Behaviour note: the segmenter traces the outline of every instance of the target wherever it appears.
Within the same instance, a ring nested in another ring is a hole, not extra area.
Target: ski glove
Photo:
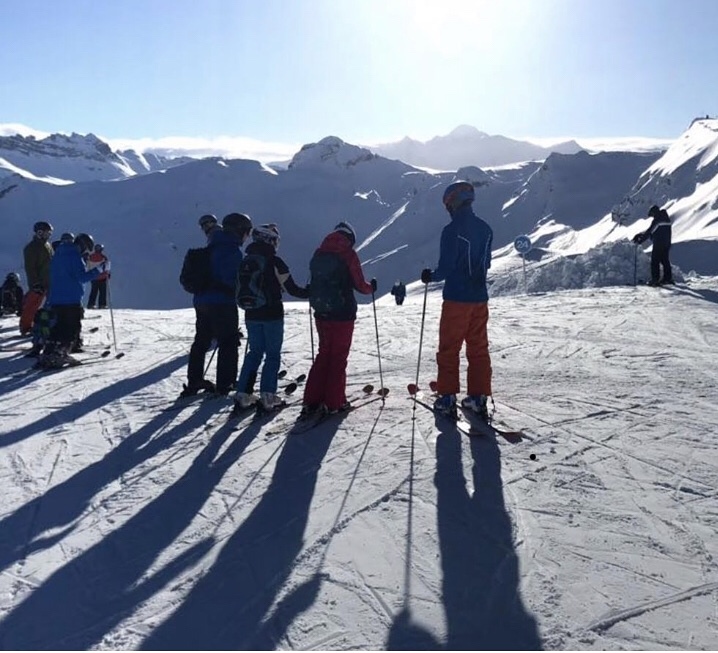
[[[639,233],[634,236],[632,240],[635,244],[639,244],[643,243],[645,239],[645,235],[643,233]]]
[[[377,280],[374,278],[372,278],[370,282],[371,288],[372,288],[372,292],[375,293],[377,289]]]
[[[424,284],[428,284],[431,280],[432,273],[431,269],[427,268],[426,268],[422,270],[421,275],[421,280]]]

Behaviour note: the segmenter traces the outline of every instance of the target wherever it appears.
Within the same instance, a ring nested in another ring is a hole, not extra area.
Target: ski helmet
[[[98,252],[102,252],[104,249],[104,245],[99,243],[96,243],[94,246],[94,251],[100,253]]]
[[[37,221],[33,226],[33,231],[36,233],[40,232],[40,233],[44,234],[48,232],[53,232],[53,227],[49,222],[45,221]]]
[[[269,224],[264,224],[257,227],[253,228],[251,234],[254,242],[263,242],[267,243],[276,249],[278,248],[280,237],[279,231],[277,225],[273,223]]]
[[[342,221],[335,226],[334,231],[342,233],[346,235],[350,242],[353,247],[356,243],[356,234],[351,224],[345,221]]]
[[[6,277],[6,281],[13,281],[17,284],[21,283],[20,282],[20,276],[15,272],[9,272]]]
[[[92,237],[88,234],[84,233],[79,233],[74,240],[74,244],[78,246],[82,255],[93,250],[94,246],[94,241]]]
[[[222,224],[223,228],[234,232],[241,236],[242,236],[250,232],[252,228],[252,224],[251,219],[247,215],[239,213],[230,213],[223,218]]]
[[[475,198],[475,193],[473,185],[467,181],[458,181],[449,185],[445,190],[443,196],[443,202],[449,213],[453,213],[463,205],[472,203]]]
[[[73,243],[75,239],[75,237],[73,233],[69,232],[66,232],[62,234],[60,238],[60,242],[65,243]]]
[[[660,213],[660,207],[656,205],[652,205],[648,212],[648,216],[654,218],[658,217]]]
[[[202,230],[206,232],[211,228],[218,224],[217,218],[212,214],[205,214],[200,217],[198,223]]]

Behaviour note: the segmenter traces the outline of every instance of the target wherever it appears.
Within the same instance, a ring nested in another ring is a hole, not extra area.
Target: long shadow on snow
[[[134,377],[124,379],[95,392],[83,399],[60,409],[49,412],[46,416],[34,422],[9,433],[0,435],[0,447],[8,446],[23,440],[43,431],[52,429],[64,424],[70,424],[81,417],[99,409],[126,395],[133,393],[168,377],[174,371],[186,365],[186,355],[182,355]],[[42,380],[42,376],[34,376],[31,378]],[[62,371],[57,374],[64,374],[69,373]]]
[[[126,437],[101,459],[88,465],[66,480],[52,487],[43,494],[33,499],[0,521],[0,571],[36,551],[48,548],[65,537],[74,527],[73,523],[87,508],[92,498],[103,488],[139,464],[151,458],[203,424],[212,412],[211,406],[208,410],[200,410],[185,422],[166,430],[178,414],[170,412],[161,412],[134,433]],[[169,363],[152,371],[164,378],[174,363]],[[116,385],[148,382],[146,374]],[[64,527],[62,531],[46,537],[41,536],[45,531]],[[76,405],[62,410],[71,411]],[[104,394],[104,389],[95,395]],[[51,416],[40,421],[51,420]]]
[[[3,620],[0,644],[1,649],[62,649],[85,650],[99,645],[105,635],[136,610],[141,603],[150,599],[211,549],[215,540],[211,535],[189,547],[164,567],[146,578],[142,578],[161,553],[175,541],[190,524],[224,475],[255,437],[260,425],[251,426],[235,439],[215,461],[219,450],[231,434],[233,425],[225,423],[215,433],[182,476],[117,529],[56,571]],[[200,427],[209,414],[207,410],[199,410],[174,432]],[[169,433],[157,441],[163,449],[177,440],[177,433]],[[145,447],[157,451],[153,441]],[[185,642],[180,635],[177,642],[183,646]]]
[[[442,591],[447,625],[446,650],[540,650],[541,642],[535,620],[524,608],[520,595],[518,560],[514,547],[511,522],[504,503],[499,448],[494,438],[471,438],[470,443],[473,462],[473,496],[468,491],[462,463],[462,439],[466,438],[456,428],[437,422],[440,432],[436,446],[437,464],[435,480],[437,492],[438,527],[443,575]]]
[[[319,469],[341,421],[337,418],[306,434],[296,434],[288,436],[276,464],[270,485],[255,508],[224,545],[213,566],[195,585],[180,607],[143,642],[142,648],[146,650],[275,650],[282,633],[294,617],[312,604],[319,586],[318,582],[289,604],[284,601],[281,619],[272,618],[278,630],[269,633],[262,627],[275,598],[290,574],[295,559],[302,549],[305,528]]]
[[[718,303],[718,292],[710,289],[702,289],[686,288],[679,286],[664,286],[661,288],[669,289],[679,294],[683,294],[687,296],[699,298],[712,303]]]

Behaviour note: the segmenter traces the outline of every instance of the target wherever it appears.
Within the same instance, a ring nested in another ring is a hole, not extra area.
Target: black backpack
[[[311,272],[309,304],[319,314],[329,314],[340,310],[346,306],[346,288],[349,283],[349,277],[348,268],[344,260],[338,254],[330,252],[317,252],[310,261],[310,274]]]
[[[238,270],[237,285],[237,293],[236,297],[238,306],[244,310],[252,310],[262,308],[269,303],[266,286],[266,276],[268,265],[267,257],[260,254],[248,254],[243,257]]]
[[[211,266],[211,251],[209,247],[189,249],[186,253],[179,279],[181,284],[185,291],[192,294],[197,294],[209,291],[215,286]]]

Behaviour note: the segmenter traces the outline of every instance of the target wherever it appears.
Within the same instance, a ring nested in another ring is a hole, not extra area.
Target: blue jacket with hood
[[[438,266],[431,274],[432,281],[445,281],[442,297],[446,300],[469,303],[488,302],[487,271],[490,267],[493,232],[491,228],[486,222],[475,215],[470,204],[464,204],[451,215],[451,222],[442,230],[440,249],[440,258]]]
[[[50,262],[50,287],[48,301],[49,306],[76,305],[81,304],[84,290],[83,285],[99,276],[102,272],[97,268],[88,270],[77,246],[69,242],[59,244]]]
[[[209,238],[210,258],[213,278],[217,287],[205,292],[193,295],[193,305],[216,304],[236,304],[236,286],[238,269],[243,257],[241,250],[241,240],[239,236],[232,232],[220,229],[211,231]]]

